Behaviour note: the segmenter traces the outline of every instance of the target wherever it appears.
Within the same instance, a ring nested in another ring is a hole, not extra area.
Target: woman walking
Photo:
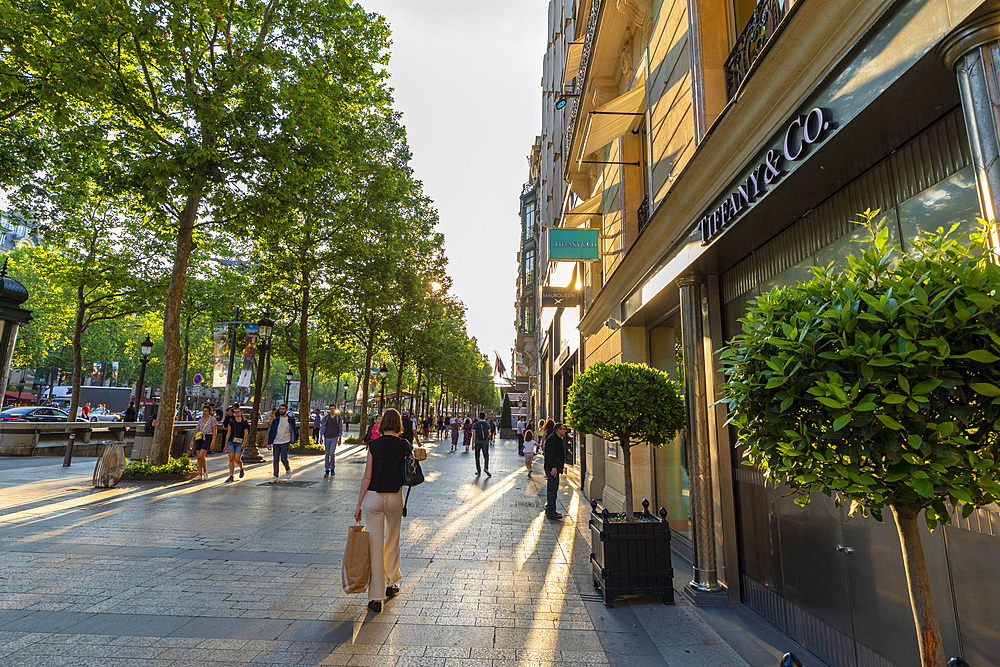
[[[469,451],[469,447],[471,443],[473,430],[472,427],[472,420],[467,417],[463,425],[463,444],[467,453]]]
[[[410,444],[400,437],[403,427],[399,412],[391,408],[382,415],[380,425],[380,437],[370,441],[366,464],[354,520],[360,521],[364,509],[366,528],[370,536],[370,576],[368,588],[369,601],[368,606],[373,612],[381,613],[383,600],[381,587],[385,586],[385,600],[390,599],[400,592],[397,582],[401,579],[400,562],[400,533],[402,513],[404,503],[401,490],[403,483],[403,463],[412,451]]]
[[[241,456],[249,425],[248,421],[244,419],[241,408],[237,406],[232,409],[232,415],[226,430],[226,448],[229,458],[229,470],[230,474],[226,482],[233,482],[236,464],[240,470],[239,478],[244,478],[244,468]]]
[[[206,405],[203,409],[203,415],[198,421],[192,445],[196,454],[198,474],[195,478],[196,481],[207,481],[207,468],[206,455],[217,435],[218,423],[210,407]]]
[[[458,442],[459,436],[459,418],[452,415],[450,424],[451,432],[451,451],[457,451]]]

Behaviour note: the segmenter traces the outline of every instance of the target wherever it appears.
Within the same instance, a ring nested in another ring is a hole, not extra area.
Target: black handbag
[[[407,517],[407,506],[409,494],[412,487],[421,483],[425,480],[419,461],[412,457],[404,458],[403,469],[403,484],[407,486],[407,491],[402,512],[403,517]]]

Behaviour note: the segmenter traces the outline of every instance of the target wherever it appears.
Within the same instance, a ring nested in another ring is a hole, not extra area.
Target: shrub
[[[163,474],[173,474],[182,475],[197,472],[197,468],[192,463],[188,455],[184,455],[177,459],[169,457],[167,463],[160,465],[151,465],[148,460],[136,461],[131,461],[127,464],[123,473],[124,476],[136,477]]]
[[[952,238],[958,225],[916,238],[911,255],[890,244],[884,221],[874,222],[879,212],[868,210],[860,222],[871,231],[871,246],[840,269],[815,266],[813,279],[794,288],[774,290],[759,297],[742,321],[742,331],[721,354],[730,379],[723,389],[747,459],[773,481],[786,483],[799,494],[796,503],[808,504],[811,492],[819,491],[881,522],[883,507],[889,507],[896,520],[923,665],[944,665],[943,650],[917,521],[922,510],[929,528],[951,521],[948,509],[961,503],[963,514],[1000,499],[997,464],[1000,452],[1000,269],[984,252],[986,233],[973,234],[969,246]]]
[[[664,372],[642,364],[597,362],[576,377],[570,389],[566,409],[566,423],[576,430],[599,435],[606,440],[619,443],[622,449],[625,478],[625,520],[631,519],[634,505],[630,462],[630,450],[632,446],[645,442],[653,446],[661,446],[672,439],[686,423],[685,409],[679,386]]]

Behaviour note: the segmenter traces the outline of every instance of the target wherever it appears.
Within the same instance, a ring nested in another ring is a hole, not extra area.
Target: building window
[[[526,249],[523,256],[524,284],[527,287],[533,286],[535,281],[535,249]]]
[[[537,206],[535,202],[531,201],[525,207],[522,220],[523,224],[522,235],[525,240],[533,237],[534,233],[534,226]]]

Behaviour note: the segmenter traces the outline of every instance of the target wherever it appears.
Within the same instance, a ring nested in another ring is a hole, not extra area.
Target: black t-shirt
[[[238,421],[234,418],[230,418],[229,427],[231,430],[230,439],[237,439],[244,438],[250,424],[245,419]]]
[[[368,490],[380,493],[394,493],[399,491],[403,484],[403,461],[409,457],[412,450],[410,443],[395,435],[382,435],[369,443],[369,452],[372,457],[372,475]]]
[[[402,418],[403,424],[403,432],[401,437],[409,443],[412,444],[414,439],[413,425],[411,417],[405,416]]]

